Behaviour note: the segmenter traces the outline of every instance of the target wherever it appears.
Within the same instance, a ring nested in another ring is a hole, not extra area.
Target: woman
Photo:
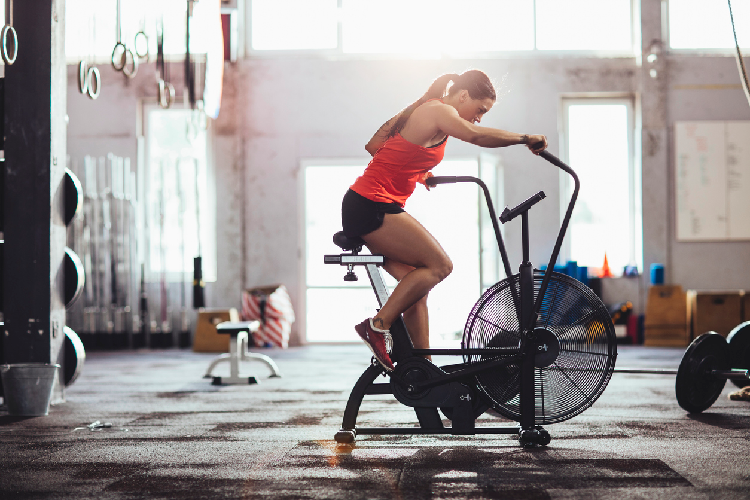
[[[436,79],[424,96],[403,110],[383,125],[366,145],[366,149],[373,157],[365,171],[347,191],[342,204],[343,231],[349,237],[361,237],[371,252],[386,256],[385,270],[400,282],[377,315],[354,327],[386,370],[391,371],[394,367],[388,354],[391,342],[389,329],[393,321],[402,313],[414,347],[429,348],[428,311],[426,301],[428,292],[452,272],[452,262],[441,246],[429,232],[402,208],[418,182],[423,183],[433,174],[429,171],[442,160],[447,137],[451,136],[482,147],[493,148],[525,143],[536,155],[547,147],[544,135],[526,135],[476,125],[495,103],[496,94],[492,83],[485,73],[478,70],[469,70],[460,75],[448,74]]]

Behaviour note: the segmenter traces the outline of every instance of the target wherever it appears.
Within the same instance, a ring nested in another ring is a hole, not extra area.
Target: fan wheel
[[[553,272],[540,309],[540,317],[536,324],[534,348],[538,350],[535,360],[535,425],[544,425],[563,421],[578,415],[592,405],[605,390],[614,368],[617,355],[614,327],[607,308],[591,289],[573,278]],[[499,347],[514,347],[519,345],[520,329],[511,287],[519,293],[519,275],[515,275],[490,287],[472,309],[464,329],[463,346],[470,348]],[[482,396],[493,409],[509,419],[520,421],[520,360],[490,371],[481,372],[476,377],[477,386]],[[541,288],[543,272],[537,270],[534,274],[535,297]],[[476,363],[488,357],[479,355],[464,355],[464,363]]]

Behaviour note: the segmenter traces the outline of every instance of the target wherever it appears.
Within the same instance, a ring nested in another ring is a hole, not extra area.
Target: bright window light
[[[641,248],[636,248],[640,226],[640,215],[637,211],[636,189],[633,172],[631,150],[632,122],[630,101],[601,103],[593,99],[589,102],[579,99],[566,101],[565,106],[566,130],[569,162],[580,178],[581,186],[578,200],[569,226],[570,259],[577,261],[579,266],[598,268],[602,266],[605,255],[614,274],[621,274],[626,265],[640,265]],[[569,185],[564,199],[568,200],[573,189]]]
[[[533,0],[465,0],[459,4],[445,0],[343,0],[343,53],[382,53],[415,54],[437,57],[441,54],[533,49]],[[478,19],[492,19],[490,23],[484,22],[478,25]]]
[[[443,31],[439,1],[431,0],[343,0],[343,52],[348,53],[417,53],[426,55],[433,54],[439,55],[440,49],[438,38]]]
[[[305,169],[306,284],[306,324],[307,340],[313,342],[358,341],[353,326],[376,312],[377,302],[363,266],[356,268],[359,282],[343,282],[345,268],[323,264],[323,255],[341,253],[331,240],[334,233],[341,230],[341,199],[348,188],[364,169],[363,165],[327,166],[308,165]],[[406,209],[436,237],[454,262],[454,272],[431,292],[428,300],[432,345],[458,347],[466,317],[480,295],[478,190],[474,184],[455,184],[428,191],[420,185],[407,203]],[[477,175],[479,163],[475,160],[462,161],[444,161],[435,170],[435,175]],[[394,287],[397,283],[383,271],[388,286]]]
[[[109,63],[112,52],[117,39],[117,0],[66,0],[65,5],[66,12],[65,47],[67,60],[71,62],[83,59],[90,63]],[[164,55],[185,55],[187,2],[183,0],[121,0],[121,40],[129,49],[134,50],[136,32],[144,31],[148,37],[148,51],[153,61],[157,52],[157,24],[163,25]],[[217,9],[209,2],[195,2],[191,24],[191,35],[190,48],[192,54],[206,54],[209,40],[203,34],[209,32],[206,27],[209,20],[204,12]]]
[[[443,16],[448,23],[442,37],[442,48],[444,53],[456,53],[525,50],[532,50],[534,46],[534,7],[533,0],[465,0],[460,3],[460,10],[467,16],[459,22],[452,16]],[[487,20],[478,26],[475,21],[477,17]],[[446,7],[458,5],[453,2],[447,2]]]
[[[252,18],[251,32],[252,46],[253,50],[290,50],[313,49],[336,49],[338,41],[338,13],[337,0],[252,0],[251,14]]]
[[[735,43],[727,0],[669,0],[669,37],[670,47],[674,49],[718,49],[735,48]],[[750,0],[733,0],[732,5],[732,10],[739,43],[744,48],[750,47]]]
[[[632,51],[631,19],[631,0],[536,0],[536,36],[537,48],[541,50],[559,50]]]
[[[186,274],[193,275],[193,257],[202,256],[204,281],[214,282],[217,276],[215,210],[206,207],[214,206],[206,151],[207,139],[206,131],[194,123],[195,113],[188,109],[174,109],[164,110],[155,106],[147,110],[147,124],[146,224],[149,241],[147,257],[150,271],[154,273],[166,273],[179,276]]]

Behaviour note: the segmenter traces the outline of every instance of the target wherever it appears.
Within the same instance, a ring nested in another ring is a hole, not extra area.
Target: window
[[[338,15],[337,0],[252,0],[251,14],[252,18],[252,47],[256,50],[331,49],[336,48],[338,41]]]
[[[463,0],[458,3],[452,0],[252,0],[252,47],[255,51],[278,50],[317,50],[345,54],[398,54],[431,58],[503,51],[576,50],[633,52],[633,0],[574,0],[563,2],[556,0]]]
[[[207,158],[207,132],[194,121],[197,113],[188,109],[162,109],[156,106],[146,106],[146,172],[141,178],[145,179],[145,224],[148,244],[146,255],[147,269],[152,273],[167,273],[168,277],[180,280],[193,273],[193,257],[202,256],[204,281],[216,282],[216,237],[213,181]]]
[[[565,157],[568,162],[578,175],[581,183],[580,192],[567,234],[565,258],[577,261],[579,266],[598,268],[602,266],[605,255],[614,274],[621,274],[626,265],[635,265],[642,270],[642,239],[640,197],[640,170],[636,167],[634,159],[634,118],[632,98],[567,98],[563,100]],[[573,190],[573,182],[567,174],[561,173],[563,192],[561,204],[566,207]]]
[[[117,0],[67,0],[65,4],[66,13],[65,46],[67,60],[74,63],[83,58],[90,62],[109,63],[112,52],[117,39]],[[121,41],[132,50],[135,42],[135,34],[142,30],[148,35],[148,49],[151,59],[155,60],[157,49],[157,23],[163,23],[163,35],[164,51],[166,55],[179,55],[184,57],[185,52],[187,0],[121,0],[120,18],[121,24]],[[194,8],[191,20],[191,36],[190,47],[193,54],[206,53],[215,30],[208,24],[210,20],[206,13],[216,11],[219,0],[194,1]]]
[[[565,0],[536,0],[536,38],[537,48],[541,50],[583,50],[606,51],[632,51],[631,20],[632,16],[630,0]]]
[[[459,9],[455,3],[441,0],[343,0],[343,53],[406,53],[438,56],[442,53],[482,52],[516,50],[530,50],[534,48],[533,0],[502,1],[494,0],[466,0],[461,2]],[[492,19],[492,23],[480,22],[480,19]]]
[[[329,162],[306,162],[304,166],[306,271],[306,338],[311,342],[358,341],[352,327],[367,317],[373,316],[378,306],[364,267],[356,267],[359,282],[343,282],[345,268],[323,264],[323,255],[340,253],[340,249],[331,242],[332,235],[341,229],[341,200],[348,187],[364,169],[366,161],[333,165]],[[454,262],[454,272],[431,292],[428,300],[432,344],[458,347],[466,318],[480,294],[484,279],[480,279],[480,274],[497,272],[497,258],[488,257],[484,270],[480,264],[480,230],[479,191],[475,184],[441,185],[430,192],[419,185],[407,204],[407,210],[425,226],[441,243]],[[480,166],[477,160],[445,160],[435,169],[435,175],[478,175]],[[397,283],[383,271],[388,286],[392,289]],[[483,173],[492,164],[488,161],[483,161]]]
[[[735,48],[735,43],[728,4],[727,0],[669,0],[669,43],[671,49],[730,49]],[[750,1],[744,0],[733,0],[732,9],[739,45],[745,48],[750,47]]]

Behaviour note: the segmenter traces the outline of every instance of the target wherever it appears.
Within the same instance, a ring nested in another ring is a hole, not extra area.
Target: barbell
[[[726,338],[715,332],[707,332],[694,339],[685,352],[677,370],[661,369],[615,368],[613,372],[622,373],[676,375],[675,388],[678,404],[689,413],[699,413],[710,407],[718,398],[725,386],[728,379],[741,388],[750,384],[750,320],[734,328]]]

